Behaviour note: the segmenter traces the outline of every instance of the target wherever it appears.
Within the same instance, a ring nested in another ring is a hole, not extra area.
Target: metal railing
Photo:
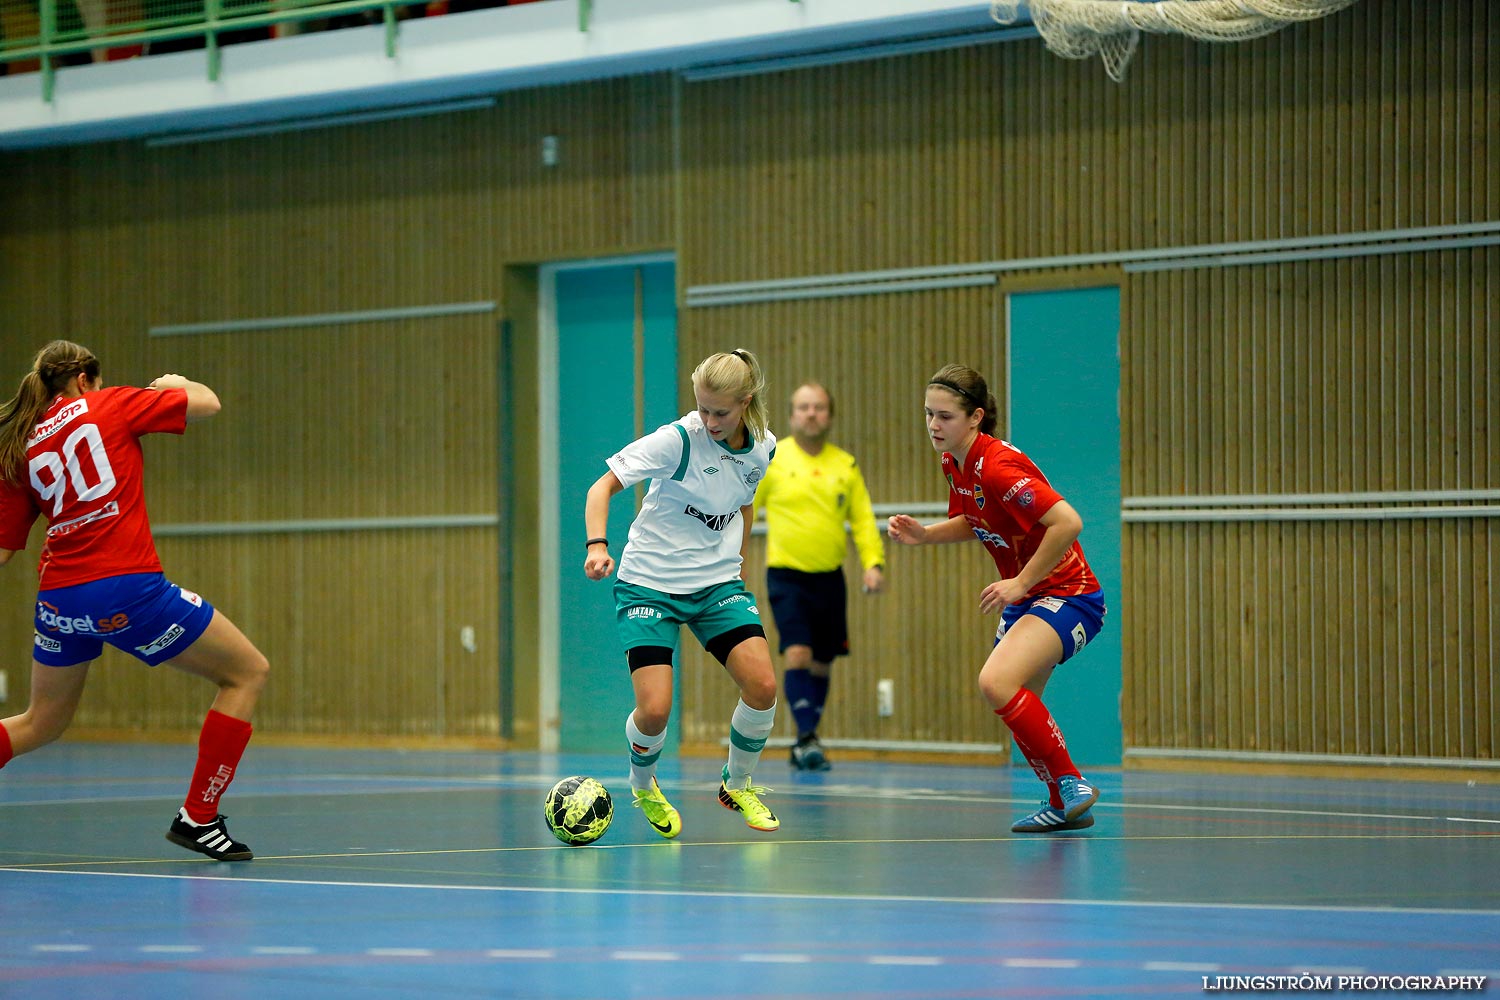
[[[88,62],[159,52],[165,43],[175,43],[170,50],[202,48],[206,54],[208,80],[218,81],[222,67],[220,46],[250,37],[271,37],[272,33],[298,33],[310,22],[332,21],[359,14],[378,13],[378,22],[383,24],[385,55],[393,59],[397,53],[398,23],[410,9],[421,8],[423,13],[444,13],[449,5],[445,0],[0,0],[0,66],[6,73],[39,72],[43,101],[53,101],[58,70],[72,64],[82,54]],[[576,0],[580,32],[588,30],[593,8],[593,0]],[[505,0],[494,0],[493,6],[505,6]]]
[[[80,55],[91,55],[91,62],[146,54],[160,43],[190,41],[189,48],[205,50],[208,80],[218,82],[222,68],[221,45],[240,39],[224,37],[265,30],[267,38],[278,28],[291,27],[286,33],[298,33],[305,22],[323,21],[375,11],[384,27],[385,56],[395,58],[402,11],[420,7],[428,14],[447,12],[448,0],[0,0],[0,72],[39,72],[43,101],[50,103],[54,99],[57,70]],[[594,0],[574,0],[580,32],[588,32],[592,21]],[[490,6],[506,6],[506,0],[491,0]]]

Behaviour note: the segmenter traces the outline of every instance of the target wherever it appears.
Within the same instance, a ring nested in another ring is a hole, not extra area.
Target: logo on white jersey
[[[694,505],[689,505],[685,508],[684,513],[701,520],[710,530],[721,531],[731,523],[738,512],[733,512],[726,514],[708,514],[699,510]]]
[[[27,448],[48,438],[60,430],[76,417],[88,411],[88,406],[84,397],[80,397],[65,405],[55,414],[44,422],[37,424],[27,437]]]

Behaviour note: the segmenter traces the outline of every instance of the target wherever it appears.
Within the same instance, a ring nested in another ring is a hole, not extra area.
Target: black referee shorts
[[[838,656],[848,655],[847,590],[842,569],[819,573],[808,573],[792,569],[772,567],[767,569],[767,593],[779,638],[779,651],[784,652],[790,645],[805,645],[811,647],[814,661],[828,663]]]

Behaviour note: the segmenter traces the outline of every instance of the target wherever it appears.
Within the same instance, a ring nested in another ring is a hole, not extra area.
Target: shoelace
[[[670,805],[663,793],[654,788],[648,792],[637,792],[632,789],[633,807],[644,808],[648,805],[660,808],[664,808]]]
[[[749,793],[757,798],[761,795],[773,791],[771,787],[757,786],[748,786],[742,789],[736,789],[730,788],[726,785],[726,790],[732,794],[739,793]],[[761,803],[762,808],[766,808],[763,803]]]

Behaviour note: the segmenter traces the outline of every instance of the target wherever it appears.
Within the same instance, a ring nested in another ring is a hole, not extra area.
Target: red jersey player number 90
[[[32,457],[29,464],[31,482],[42,501],[53,500],[52,515],[56,516],[62,510],[67,486],[71,483],[79,501],[86,501],[109,495],[115,487],[115,478],[106,454],[102,438],[96,424],[84,424],[72,432],[63,443],[60,451],[43,452]],[[85,464],[79,457],[85,443],[98,481],[90,485]]]

